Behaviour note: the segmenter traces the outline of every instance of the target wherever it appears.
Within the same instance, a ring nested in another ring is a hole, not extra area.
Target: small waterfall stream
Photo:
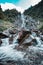
[[[21,28],[25,28],[25,19],[23,14],[21,14],[22,24]]]

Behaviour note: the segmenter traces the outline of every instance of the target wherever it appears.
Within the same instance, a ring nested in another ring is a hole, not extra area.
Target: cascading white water
[[[21,28],[25,28],[25,19],[23,14],[21,14],[22,25]]]
[[[18,59],[22,60],[24,56],[25,53],[20,51],[17,51],[15,48],[14,50],[15,46],[19,45],[17,43],[17,39],[19,35],[16,35],[14,39],[12,44],[9,44],[9,38],[3,39],[2,40],[3,42],[1,47],[0,48],[0,60],[4,61],[8,60],[6,61],[11,60],[19,61],[18,60]]]
[[[6,39],[2,39],[2,42],[3,42],[1,47],[0,47],[0,54],[1,56],[0,56],[0,59],[1,59],[5,61],[5,60],[9,60],[10,59],[10,60],[18,60],[18,59],[23,59],[23,56],[24,56],[24,52],[21,52],[21,51],[17,51],[18,50],[12,49],[15,48],[15,45],[16,45],[17,41],[19,35],[15,35],[15,37],[12,44],[11,45],[9,45],[9,38],[6,38]],[[25,28],[25,19],[24,19],[24,15],[23,14],[21,15],[21,19],[22,19],[22,25],[21,28]],[[2,53],[3,55],[1,55]],[[18,44],[17,44],[18,45]],[[8,57],[9,57],[9,58]],[[4,59],[3,59],[4,58]],[[12,58],[12,59],[11,59]]]
[[[14,38],[13,42],[10,46],[9,42],[9,38],[2,39],[3,42],[1,47],[0,48],[0,60],[6,61],[7,60],[12,60],[17,61],[19,58],[20,60],[24,58],[25,52],[17,51],[19,50],[14,49],[16,45],[19,45],[15,43],[17,43],[17,40],[19,36],[17,33]],[[30,42],[32,37],[32,39],[34,39],[35,38],[38,44],[35,48],[36,48],[41,45],[41,41],[39,37],[37,37],[36,33],[33,32],[31,36],[31,38],[28,39]],[[21,29],[26,27],[24,26],[26,25],[24,15],[22,13],[21,17],[22,21]],[[41,48],[40,47],[40,49],[41,49]],[[42,47],[42,49],[43,49],[43,48]],[[34,48],[34,50],[35,50],[35,49]]]
[[[6,39],[2,39],[2,46],[6,46],[9,45],[9,38],[4,38]]]
[[[35,32],[32,32],[31,38],[36,39],[37,45],[35,46],[41,46],[41,40],[39,36],[38,38]]]

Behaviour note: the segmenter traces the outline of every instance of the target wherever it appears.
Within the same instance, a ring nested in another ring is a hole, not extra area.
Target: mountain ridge
[[[34,6],[32,6],[26,10],[24,12],[25,15],[28,15],[36,19],[38,19],[43,22],[43,0],[40,1],[42,2],[40,2]]]
[[[8,9],[4,11],[2,9],[0,4],[0,31],[2,31],[8,28],[13,27],[13,23],[14,23],[17,18],[18,20],[18,14],[20,16],[22,14],[15,9],[10,10]]]

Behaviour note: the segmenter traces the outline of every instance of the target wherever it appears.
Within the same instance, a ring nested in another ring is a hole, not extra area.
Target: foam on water
[[[3,61],[7,60],[11,59],[9,60],[14,60],[23,59],[24,53],[25,52],[18,51],[14,49],[14,43],[13,45],[5,46],[0,47],[0,61],[2,58]]]
[[[3,43],[1,47],[0,45],[0,60],[4,61],[8,60],[6,61],[11,60],[15,60],[15,61],[19,59],[23,59],[23,57],[25,53],[17,50],[16,51],[15,46],[19,45],[18,44],[17,42],[18,34],[14,39],[12,44],[9,44],[9,38],[3,39],[2,40]]]
[[[2,39],[2,46],[10,45],[9,44],[9,38],[4,38],[6,39]]]

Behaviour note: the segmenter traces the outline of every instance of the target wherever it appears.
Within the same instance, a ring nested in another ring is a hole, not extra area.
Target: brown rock
[[[19,34],[18,42],[20,43],[32,33],[30,31],[22,30],[24,31],[20,31]]]

